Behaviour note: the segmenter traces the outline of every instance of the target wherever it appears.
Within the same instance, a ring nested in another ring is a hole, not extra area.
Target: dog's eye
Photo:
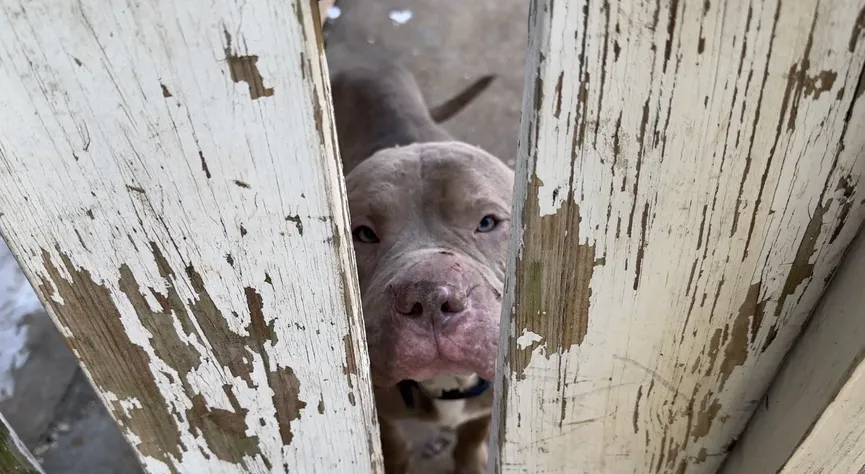
[[[493,230],[497,226],[498,222],[496,218],[491,215],[487,215],[481,220],[476,230],[483,233],[489,232]]]
[[[352,233],[354,240],[362,243],[366,243],[370,244],[379,242],[379,238],[375,233],[370,227],[361,225],[355,228]]]

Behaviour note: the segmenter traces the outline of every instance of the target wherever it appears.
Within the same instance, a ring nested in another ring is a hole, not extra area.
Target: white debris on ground
[[[331,20],[334,20],[340,17],[341,13],[341,11],[340,7],[336,6],[331,6],[328,10],[327,14],[327,18]]]
[[[28,329],[24,321],[27,315],[41,309],[42,306],[31,286],[24,276],[5,242],[0,237],[0,401],[10,398],[14,392],[14,372],[23,366],[29,355],[27,345],[28,337]]]
[[[393,10],[389,11],[388,16],[393,22],[400,24],[404,24],[410,20],[413,15],[412,10]]]

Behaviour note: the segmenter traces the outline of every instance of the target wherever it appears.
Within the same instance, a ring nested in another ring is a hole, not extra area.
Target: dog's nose
[[[415,281],[401,284],[395,287],[394,298],[394,307],[399,314],[409,317],[423,317],[435,320],[448,318],[464,311],[467,306],[467,294],[452,284],[427,281]]]

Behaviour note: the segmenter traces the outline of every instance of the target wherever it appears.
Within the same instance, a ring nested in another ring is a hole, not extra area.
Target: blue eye
[[[491,215],[487,215],[482,219],[477,227],[477,232],[487,233],[491,231],[497,226],[498,222],[495,217]]]
[[[352,233],[354,240],[363,243],[371,244],[379,242],[379,238],[371,228],[367,226],[359,226],[354,229]]]

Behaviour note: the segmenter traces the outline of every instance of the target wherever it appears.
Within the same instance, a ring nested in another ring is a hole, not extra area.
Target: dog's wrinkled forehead
[[[422,212],[427,219],[433,215],[448,220],[458,220],[464,217],[474,219],[474,211],[480,207],[505,215],[510,215],[512,196],[513,172],[497,158],[479,148],[459,142],[433,142],[380,150],[351,171],[345,179],[353,213],[360,212],[366,214],[372,220],[384,219],[390,216],[406,216]]]

